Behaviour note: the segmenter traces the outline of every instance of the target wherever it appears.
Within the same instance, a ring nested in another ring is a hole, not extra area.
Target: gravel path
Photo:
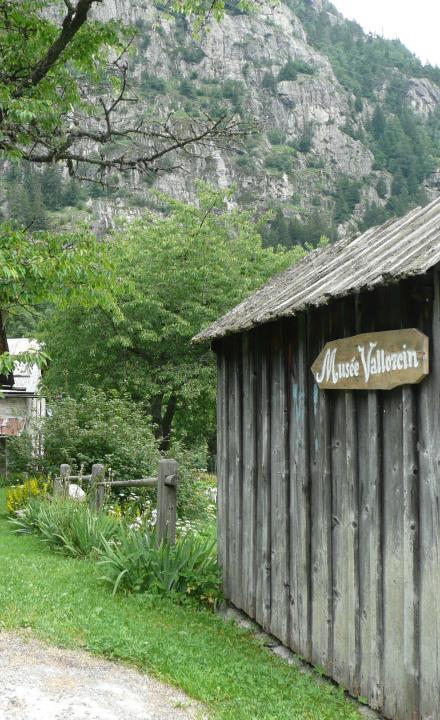
[[[133,669],[80,652],[54,648],[12,633],[0,632],[0,720],[123,720],[208,720],[202,707],[179,691]]]

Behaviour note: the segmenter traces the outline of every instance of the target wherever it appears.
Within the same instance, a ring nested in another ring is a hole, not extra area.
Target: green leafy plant
[[[112,469],[114,479],[128,479],[144,477],[156,473],[159,455],[148,415],[143,412],[141,405],[135,403],[122,394],[106,392],[82,385],[78,398],[64,397],[50,400],[51,414],[42,421],[41,428],[45,439],[44,456],[36,458],[28,434],[24,433],[20,437],[10,438],[9,451],[11,470],[32,472],[37,464],[47,473],[58,473],[60,463],[67,463],[77,470],[83,465],[88,471],[93,463],[100,462]]]
[[[69,500],[54,500],[50,502],[34,500],[30,502],[24,510],[22,516],[13,521],[19,532],[37,532],[50,547],[61,551],[74,557],[86,557],[94,554],[100,550],[103,544],[118,537],[121,531],[121,522],[115,517],[102,513],[95,513],[87,506],[79,504]]]
[[[47,478],[32,478],[25,481],[23,484],[15,486],[8,490],[6,504],[7,502],[7,511],[9,515],[12,515],[26,506],[31,498],[35,498],[41,496],[45,496],[49,490],[50,482]]]
[[[297,79],[298,74],[302,74],[313,75],[315,71],[313,67],[309,64],[304,61],[300,60],[295,60],[289,59],[285,65],[280,69],[278,76],[278,82],[283,81],[293,81]]]
[[[175,546],[165,542],[158,544],[155,533],[147,532],[139,532],[127,530],[120,537],[117,543],[103,540],[99,563],[104,571],[102,579],[111,585],[115,594],[119,590],[157,595],[171,596],[180,602],[215,607],[222,598],[220,575],[220,570],[217,564],[215,541],[197,534],[188,534],[177,539]]]

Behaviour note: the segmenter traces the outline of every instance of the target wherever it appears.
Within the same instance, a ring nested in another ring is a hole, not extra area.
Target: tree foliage
[[[62,312],[54,312],[47,325],[44,337],[53,360],[45,379],[51,389],[75,393],[83,380],[102,388],[123,388],[134,399],[144,403],[146,412],[152,417],[163,448],[167,446],[173,428],[177,437],[191,442],[212,435],[214,416],[215,372],[210,348],[191,345],[191,338],[201,329],[253,291],[274,273],[292,263],[304,253],[299,247],[287,253],[264,249],[249,214],[226,210],[224,196],[205,188],[200,194],[197,207],[166,199],[167,218],[151,214],[126,227],[113,246],[114,262],[119,280],[115,287],[119,316],[98,307],[86,312],[74,304]]]
[[[22,317],[43,303],[52,302],[63,308],[73,301],[82,307],[99,305],[108,309],[112,307],[112,292],[109,282],[111,265],[106,246],[97,242],[95,237],[85,230],[80,230],[62,235],[45,232],[38,232],[31,234],[25,229],[13,223],[0,224],[0,328],[3,333],[9,317],[17,314]],[[5,375],[10,373],[18,356],[3,353],[0,357],[0,374]],[[19,354],[21,362],[47,360],[44,352],[29,355]]]

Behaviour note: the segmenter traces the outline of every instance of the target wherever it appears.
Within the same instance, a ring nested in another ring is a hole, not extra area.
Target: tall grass
[[[89,507],[67,499],[47,501],[34,499],[30,501],[19,517],[11,521],[16,525],[18,532],[37,532],[50,547],[64,552],[74,557],[86,557],[92,555],[96,555],[105,543],[118,537],[122,529],[121,521],[116,518],[102,513],[92,512]]]

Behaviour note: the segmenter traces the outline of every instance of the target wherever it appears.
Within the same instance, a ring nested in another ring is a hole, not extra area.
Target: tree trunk
[[[166,452],[169,448],[172,424],[176,409],[177,403],[177,396],[172,394],[169,398],[164,409],[164,404],[163,395],[159,395],[153,398],[151,405],[151,413],[154,425],[154,434],[159,443],[159,448],[162,452]]]
[[[0,309],[0,355],[9,351],[7,340],[6,329],[6,313]],[[14,383],[13,373],[9,373],[9,375],[0,374],[0,386],[12,387]]]

